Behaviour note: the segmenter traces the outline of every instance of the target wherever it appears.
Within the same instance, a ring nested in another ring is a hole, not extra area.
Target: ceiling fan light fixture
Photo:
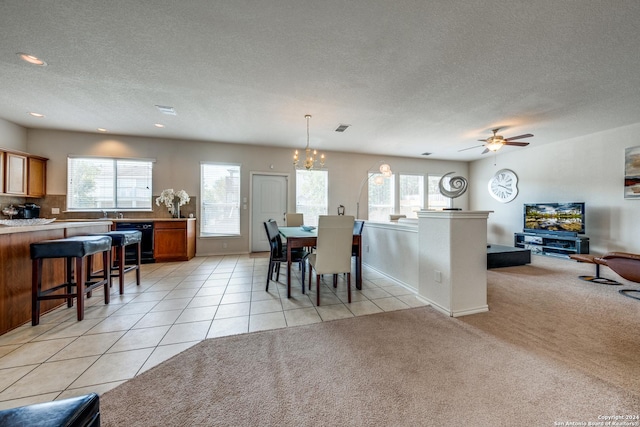
[[[504,144],[505,143],[501,140],[493,140],[489,142],[484,146],[490,151],[495,152],[499,150]]]

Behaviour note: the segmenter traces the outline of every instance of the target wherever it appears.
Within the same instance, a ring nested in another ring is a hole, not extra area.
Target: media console
[[[521,248],[528,249],[535,254],[567,258],[572,254],[589,254],[589,238],[585,237],[580,237],[576,234],[553,234],[521,232],[523,233],[514,233],[514,246]]]

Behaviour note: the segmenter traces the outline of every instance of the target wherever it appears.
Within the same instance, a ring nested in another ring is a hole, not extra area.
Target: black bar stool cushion
[[[0,425],[5,426],[24,426],[35,427],[40,426],[91,427],[100,426],[99,396],[95,393],[72,398],[49,402],[34,404],[0,411]]]
[[[30,249],[31,259],[47,258],[82,257],[93,254],[110,250],[112,242],[111,237],[105,236],[75,236],[67,238],[51,240],[47,240],[31,244]]]
[[[95,236],[108,236],[112,238],[112,246],[125,246],[141,242],[142,236],[142,232],[135,230],[122,230],[118,231],[113,231],[102,233],[94,233],[90,235]]]

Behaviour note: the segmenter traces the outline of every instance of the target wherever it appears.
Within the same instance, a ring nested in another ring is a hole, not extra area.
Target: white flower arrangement
[[[161,192],[161,194],[156,200],[156,205],[160,206],[162,202],[168,209],[172,214],[175,214],[175,208],[181,206],[190,202],[190,197],[185,190],[180,190],[176,192],[172,189],[166,189]]]

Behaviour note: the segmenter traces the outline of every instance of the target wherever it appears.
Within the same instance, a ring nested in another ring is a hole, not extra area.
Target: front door
[[[269,175],[253,174],[252,179],[251,228],[251,252],[260,252],[269,251],[269,245],[263,223],[270,219],[275,219],[280,226],[284,226],[284,216],[287,210],[287,199],[288,175]]]

